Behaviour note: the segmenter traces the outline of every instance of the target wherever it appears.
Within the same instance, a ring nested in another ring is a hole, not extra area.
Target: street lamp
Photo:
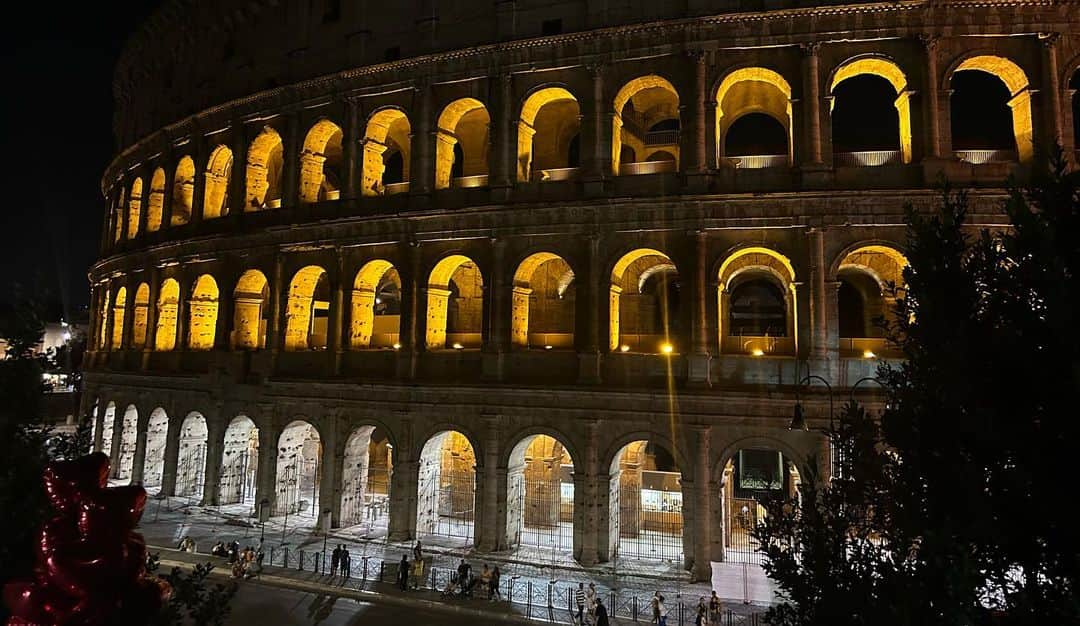
[[[811,380],[817,380],[824,384],[828,390],[829,396],[829,405],[830,431],[834,430],[833,389],[827,380],[821,376],[810,374],[800,381],[796,389],[796,403],[794,409],[792,421],[789,426],[789,430],[793,430],[808,431],[803,408],[798,398],[799,388],[805,385],[808,385]]]
[[[748,567],[749,555],[748,553],[744,559],[743,557],[743,580],[744,604],[750,604],[748,589]],[[741,511],[745,520],[749,520],[749,515],[748,517],[749,510],[748,506],[744,504],[741,508]]]

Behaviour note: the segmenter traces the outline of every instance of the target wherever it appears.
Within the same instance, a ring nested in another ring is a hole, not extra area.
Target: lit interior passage
[[[219,501],[222,505],[235,504],[245,504],[254,505],[255,498],[259,443],[259,431],[251,419],[242,415],[234,418],[225,430],[219,494]]]
[[[280,136],[273,128],[265,127],[256,137],[249,148],[246,166],[246,196],[244,208],[245,212],[257,211],[270,208],[277,208],[281,207],[283,162],[283,142]]]
[[[639,440],[625,445],[615,457],[610,467],[609,500],[610,504],[609,529],[610,553],[620,558],[669,562],[681,566],[684,560],[683,539],[683,497],[680,473],[670,452],[665,448],[647,440]]]
[[[488,157],[490,116],[484,104],[474,98],[462,98],[447,105],[439,116],[436,137],[435,189],[445,189],[451,187],[476,187],[488,185]]]
[[[234,349],[252,350],[265,348],[267,327],[267,307],[269,296],[269,286],[265,275],[257,270],[247,270],[238,279],[234,292],[234,316],[231,343]]]
[[[676,340],[681,334],[680,290],[681,285],[677,268],[668,256],[657,250],[642,248],[627,253],[613,267],[609,292],[609,349],[614,352],[670,353],[680,350]]]
[[[143,477],[143,485],[150,493],[161,488],[163,479],[165,454],[167,442],[169,418],[163,408],[157,408],[152,412],[148,422],[146,441],[146,447]]]
[[[161,229],[163,222],[163,215],[165,195],[166,174],[164,169],[159,167],[155,169],[152,175],[147,203],[147,220],[146,224],[148,232],[155,232]]]
[[[521,440],[512,450],[509,460],[507,483],[507,543],[512,546],[530,546],[568,552],[573,550],[574,488],[573,476],[574,470],[573,461],[570,455],[559,441],[547,435],[535,435]]]
[[[203,206],[202,213],[203,219],[213,219],[221,217],[228,213],[229,203],[228,195],[233,164],[233,153],[227,146],[219,145],[211,153],[205,173]]]
[[[149,285],[146,283],[140,283],[136,290],[132,320],[132,348],[141,349],[145,347],[147,342],[147,328],[149,309]]]
[[[1034,154],[1033,139],[1031,91],[1029,82],[1023,70],[1010,60],[1001,57],[984,55],[968,58],[959,65],[951,78],[951,124],[953,148],[959,158],[971,163],[1030,161]]]
[[[398,272],[389,261],[379,259],[368,262],[359,270],[354,280],[351,298],[351,319],[349,341],[350,348],[354,350],[370,348],[391,348],[399,343],[400,331],[401,305],[401,281]]]
[[[525,348],[556,349],[573,349],[574,343],[575,306],[576,306],[574,272],[562,258],[552,253],[540,252],[529,256],[519,266],[514,276],[512,291],[512,345]]]
[[[194,412],[186,417],[181,425],[176,476],[176,496],[199,497],[203,496],[208,435],[206,420],[201,414]]]
[[[612,172],[616,175],[628,175],[678,171],[679,164],[679,96],[671,83],[660,76],[650,75],[634,79],[621,88],[615,98],[612,137]]]
[[[213,277],[207,273],[198,277],[192,290],[191,298],[188,303],[189,314],[188,325],[188,348],[192,350],[212,350],[215,341],[219,303],[219,292],[217,284]]]
[[[140,223],[142,210],[143,188],[143,182],[142,178],[136,177],[131,185],[131,190],[128,198],[127,215],[127,235],[128,239],[134,239],[139,233]]]
[[[111,458],[112,445],[113,441],[115,416],[116,412],[116,404],[113,402],[109,402],[105,409],[102,420],[102,428],[101,451]]]
[[[316,266],[306,266],[297,272],[290,283],[287,304],[284,345],[285,351],[322,350],[327,347],[329,309],[330,305],[330,290],[327,273],[323,268]]]
[[[792,89],[783,77],[775,71],[761,67],[750,67],[736,70],[725,77],[718,88],[716,95],[717,110],[716,129],[721,164],[740,169],[753,169],[789,166],[792,162]]]
[[[472,544],[474,533],[476,479],[476,458],[474,449],[468,438],[458,431],[445,431],[434,436],[425,443],[419,460],[418,495],[416,533],[418,539],[437,537],[445,538],[434,542],[464,547]]]
[[[426,345],[428,349],[453,349],[480,348],[482,341],[483,291],[483,279],[478,267],[470,258],[460,255],[452,255],[441,260],[432,270],[428,283]]]
[[[728,562],[760,564],[763,557],[757,549],[759,544],[752,536],[752,529],[765,518],[766,510],[762,503],[774,497],[798,498],[800,478],[796,465],[779,451],[762,449],[744,449],[738,451],[725,465],[721,488],[721,504],[725,522],[723,527],[725,558]]]
[[[907,78],[897,65],[890,60],[878,57],[863,57],[846,62],[834,74],[830,88],[834,162],[838,166],[862,167],[904,163],[910,163],[912,158],[911,92],[908,88]]]
[[[311,203],[322,201],[339,199],[342,186],[343,136],[341,128],[329,120],[323,119],[316,123],[307,134],[300,157],[300,202]]]
[[[790,262],[783,256],[767,248],[753,247],[740,250],[725,260],[719,271],[718,292],[722,349],[724,353],[762,356],[773,354],[793,354],[795,347],[795,275]]]
[[[278,442],[278,455],[276,471],[276,500],[275,515],[298,515],[316,518],[319,513],[318,486],[321,475],[322,442],[317,430],[307,421],[293,421],[283,431]]]
[[[185,225],[190,222],[194,205],[195,165],[193,159],[185,154],[177,163],[173,182],[171,212],[171,226]]]
[[[126,287],[120,287],[117,291],[114,299],[113,308],[113,321],[112,334],[110,346],[112,350],[119,350],[123,345],[124,327],[127,299],[127,292]]]
[[[851,252],[842,260],[837,273],[839,284],[837,296],[840,349],[842,355],[872,357],[886,351],[885,331],[880,324],[892,322],[896,299],[902,296],[904,287],[903,270],[907,265],[906,258],[895,249],[883,246],[865,246]]]
[[[156,326],[154,340],[154,349],[158,351],[170,351],[175,349],[177,340],[177,326],[179,311],[179,283],[174,279],[170,278],[163,281],[158,298]]]
[[[389,515],[390,482],[393,464],[392,448],[385,433],[381,429],[371,426],[361,426],[351,434],[345,446],[342,477],[341,522],[342,526],[357,526],[366,538],[384,537],[387,530]]]
[[[548,87],[532,93],[523,104],[517,130],[517,182],[566,180],[573,178],[580,165],[580,106],[575,97],[563,87]]]
[[[405,113],[398,109],[382,109],[371,116],[366,127],[363,140],[362,185],[361,193],[365,196],[373,196],[403,192],[408,190],[411,138],[411,126]]]
[[[122,420],[116,466],[113,468],[114,478],[120,481],[130,481],[132,477],[135,452],[137,444],[138,430],[138,413],[135,405],[129,405],[126,409]]]

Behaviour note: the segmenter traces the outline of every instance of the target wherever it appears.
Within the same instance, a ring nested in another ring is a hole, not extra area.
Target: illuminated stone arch
[[[913,91],[909,89],[907,77],[894,61],[883,56],[869,55],[849,59],[836,68],[829,83],[829,93],[834,96],[838,86],[846,80],[863,75],[873,75],[888,81],[895,91],[896,97],[893,103],[897,112],[899,124],[898,131],[902,161],[909,164],[912,160],[912,145],[911,98]],[[835,107],[835,100],[831,100],[830,106]]]
[[[537,252],[523,259],[513,276],[511,319],[512,344],[519,347],[572,348],[574,344],[575,292],[573,286],[574,272],[563,258],[551,252]]]
[[[283,142],[279,134],[272,127],[265,127],[249,146],[246,166],[246,195],[244,212],[256,211],[268,208],[278,208],[281,204],[283,164]]]
[[[725,142],[728,132],[739,119],[751,113],[761,113],[769,116],[782,125],[787,143],[785,153],[790,164],[793,158],[792,90],[788,82],[778,73],[765,67],[744,67],[733,71],[726,75],[716,90],[716,124],[717,152],[720,157],[746,155],[727,155]]]
[[[542,174],[547,170],[577,167],[577,163],[571,163],[570,147],[574,138],[580,135],[580,106],[573,94],[564,87],[544,87],[531,93],[524,101],[518,121],[517,162],[517,181],[524,182],[534,179],[534,171]]]
[[[102,419],[101,451],[112,459],[113,441],[117,405],[115,401],[109,401],[105,407]]]
[[[430,350],[448,348],[474,348],[480,346],[481,341],[483,306],[483,278],[478,266],[468,257],[456,254],[445,257],[439,261],[431,271],[428,283],[426,341],[425,345]]]
[[[155,487],[161,487],[164,474],[164,466],[165,452],[167,445],[169,419],[164,408],[158,407],[151,412],[147,425],[146,444],[143,477],[143,486],[149,490]]]
[[[677,288],[678,271],[673,261],[665,253],[649,248],[639,248],[626,253],[616,262],[611,271],[609,294],[609,347],[610,351],[656,353],[676,350],[673,339],[679,316],[669,308],[672,303],[671,290]],[[655,286],[657,293],[650,293],[649,286]]]
[[[574,484],[575,472],[573,456],[566,444],[567,438],[550,429],[536,429],[531,433],[510,440],[516,442],[509,450],[507,460],[507,509],[506,541],[509,546],[531,546],[568,552],[574,548]]]
[[[215,280],[210,274],[204,274],[198,277],[193,287],[188,305],[188,348],[192,350],[211,350],[214,346],[219,305],[219,289]]]
[[[113,478],[130,482],[133,476],[134,462],[138,438],[138,411],[136,405],[132,404],[125,409],[121,424],[121,431],[119,435],[119,448],[115,457],[116,461],[113,471]]]
[[[142,203],[143,181],[141,177],[136,177],[131,185],[130,192],[128,197],[127,214],[127,235],[128,239],[134,239],[139,233],[141,215]]]
[[[881,338],[883,332],[873,324],[875,319],[881,317],[889,321],[897,296],[902,297],[904,286],[903,270],[908,264],[906,257],[893,246],[879,244],[862,244],[849,249],[838,258],[833,268],[833,274],[840,283],[837,294],[837,323],[840,339]],[[884,346],[871,345],[861,346],[853,344],[840,349],[858,353],[867,350],[874,351]]]
[[[233,153],[226,145],[218,145],[211,153],[206,168],[204,186],[204,200],[202,214],[203,219],[213,219],[221,217],[228,213],[228,194],[233,163]]]
[[[366,420],[362,424],[354,427],[345,443],[342,456],[340,518],[342,526],[363,525],[371,531],[377,529],[384,531],[388,525],[394,445],[392,434],[385,426]]]
[[[123,348],[124,323],[126,307],[127,293],[126,287],[121,286],[116,292],[113,302],[113,326],[110,346],[114,351]]]
[[[300,157],[300,202],[311,203],[327,200],[339,200],[342,183],[343,135],[340,126],[327,119],[321,119],[313,125],[306,135]]]
[[[443,110],[438,119],[436,140],[435,189],[445,189],[451,187],[451,179],[488,175],[488,157],[490,116],[484,104],[473,98],[461,98],[450,103]],[[455,155],[455,146],[460,150],[461,155],[460,164]]]
[[[111,293],[105,284],[100,297],[101,302],[98,314],[98,338],[97,345],[99,349],[106,349],[110,339],[108,335],[108,321],[111,314]]]
[[[1007,103],[1011,113],[1013,127],[1012,132],[1020,162],[1027,163],[1034,157],[1033,122],[1030,83],[1023,69],[1010,59],[994,55],[980,54],[968,57],[959,62],[947,76],[950,81],[957,72],[966,71],[981,71],[992,75],[999,79],[1009,91],[1010,98]]]
[[[207,458],[208,429],[207,422],[204,416],[198,412],[193,411],[186,416],[180,427],[176,472],[175,495],[183,497],[195,497],[199,498],[203,496]]]
[[[147,326],[149,314],[149,304],[150,292],[148,283],[140,283],[136,290],[134,302],[134,307],[132,319],[132,348],[141,349],[145,347],[147,342]]]
[[[163,280],[157,302],[156,328],[154,338],[154,350],[159,351],[172,351],[176,348],[180,293],[179,284],[173,277]]]
[[[186,154],[178,161],[174,176],[172,195],[171,215],[170,224],[174,226],[183,225],[189,223],[193,212],[195,176],[196,171],[194,160]]]
[[[401,281],[396,269],[390,261],[379,259],[367,262],[357,273],[354,280],[351,298],[351,318],[349,344],[351,349],[362,349],[372,347],[391,347],[397,345],[400,331],[400,297]]]
[[[362,171],[362,196],[373,196],[406,190],[400,183],[407,183],[409,179],[411,144],[411,127],[408,117],[402,110],[395,108],[384,108],[373,113],[367,123],[364,133]],[[391,180],[387,180],[388,170],[393,169],[397,175],[397,160],[400,160],[400,175]],[[387,184],[395,185],[388,188]]]
[[[126,204],[127,190],[121,187],[118,197],[115,202],[112,213],[113,217],[113,223],[114,227],[113,238],[114,243],[119,242],[123,234],[123,228],[126,217]]]
[[[255,350],[265,348],[267,326],[266,308],[269,297],[269,283],[262,271],[252,269],[244,272],[237,281],[233,294],[234,314],[232,337],[232,344],[235,349]]]
[[[424,441],[418,460],[416,536],[441,535],[471,543],[474,537],[474,521],[476,517],[476,464],[479,457],[473,438],[464,432],[449,427],[438,430]]]
[[[627,557],[632,559],[669,561],[681,567],[685,561],[684,547],[687,530],[683,521],[683,463],[678,450],[667,438],[650,433],[637,432],[621,435],[603,458],[607,460],[609,479],[609,501],[607,539],[607,553],[612,556]]]
[[[251,419],[244,415],[238,415],[230,421],[225,431],[219,492],[219,503],[223,505],[241,503],[254,504],[258,463],[259,437],[259,429]]]
[[[616,95],[613,102],[614,108],[612,136],[612,174],[619,175],[623,170],[622,155],[624,147],[632,149],[638,161],[644,161],[647,141],[646,133],[657,124],[673,121],[677,128],[679,119],[679,95],[670,81],[657,75],[646,75],[632,80],[625,84]],[[672,144],[660,144],[675,157],[674,168],[678,169],[679,153],[677,131]],[[627,109],[627,104],[632,105],[632,109]]]
[[[147,207],[147,232],[156,232],[162,227],[165,192],[166,177],[164,169],[159,167],[152,173]]]
[[[323,442],[319,432],[315,425],[303,419],[298,419],[288,424],[283,430],[277,441],[278,452],[275,476],[275,515],[287,514],[317,517],[320,511],[318,478],[324,473],[320,468]]]
[[[734,251],[722,263],[718,271],[718,304],[721,351],[725,352],[760,356],[772,353],[794,354],[797,323],[795,272],[790,260],[782,254],[765,247],[749,246]],[[748,319],[746,327],[768,325],[769,332],[746,334],[733,327],[735,316],[758,316],[760,320]],[[780,311],[770,311],[768,307],[754,305],[754,299],[767,300],[770,293],[775,293]],[[771,314],[784,319],[774,326],[768,323],[766,316]],[[748,313],[743,312],[742,298],[747,298]]]
[[[285,351],[296,351],[325,348],[327,344],[329,301],[328,274],[322,267],[311,265],[298,270],[290,282],[287,302],[284,347]]]

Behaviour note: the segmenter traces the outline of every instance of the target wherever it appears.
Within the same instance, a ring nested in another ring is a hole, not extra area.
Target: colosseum
[[[880,407],[875,367],[896,357],[877,324],[902,286],[905,205],[929,211],[941,176],[970,189],[971,228],[998,227],[1007,180],[1024,180],[1055,142],[1074,157],[1080,123],[1080,3],[1072,0],[920,0],[843,4],[814,0],[503,0],[443,2],[168,0],[129,40],[115,73],[117,155],[101,179],[106,211],[100,259],[89,271],[93,317],[83,399],[97,448],[112,454],[114,478],[254,516],[283,516],[392,541],[422,540],[481,552],[554,551],[596,568],[625,558],[709,580],[714,562],[756,559],[748,532],[769,493],[797,494],[801,480],[827,480],[831,453],[822,431],[849,396]],[[792,429],[796,405],[808,425]]]

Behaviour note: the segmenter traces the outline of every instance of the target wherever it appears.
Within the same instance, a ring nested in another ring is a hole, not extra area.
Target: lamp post
[[[834,430],[834,422],[833,389],[826,379],[817,375],[810,374],[803,378],[799,383],[796,389],[796,402],[794,410],[793,418],[788,430],[795,430],[808,431],[803,409],[798,394],[801,387],[808,385],[811,380],[817,380],[824,384],[828,390],[829,396],[829,414],[830,422],[829,431]]]
[[[258,507],[259,513],[259,518],[261,526],[260,537],[260,546],[264,543],[265,537],[265,523],[268,517],[269,507],[270,503],[268,498],[263,498],[260,502]]]
[[[748,566],[749,554],[747,557],[743,559],[743,580],[744,604],[750,604],[748,589]],[[748,506],[744,504],[741,509],[744,519],[749,519],[748,515],[749,511]]]

